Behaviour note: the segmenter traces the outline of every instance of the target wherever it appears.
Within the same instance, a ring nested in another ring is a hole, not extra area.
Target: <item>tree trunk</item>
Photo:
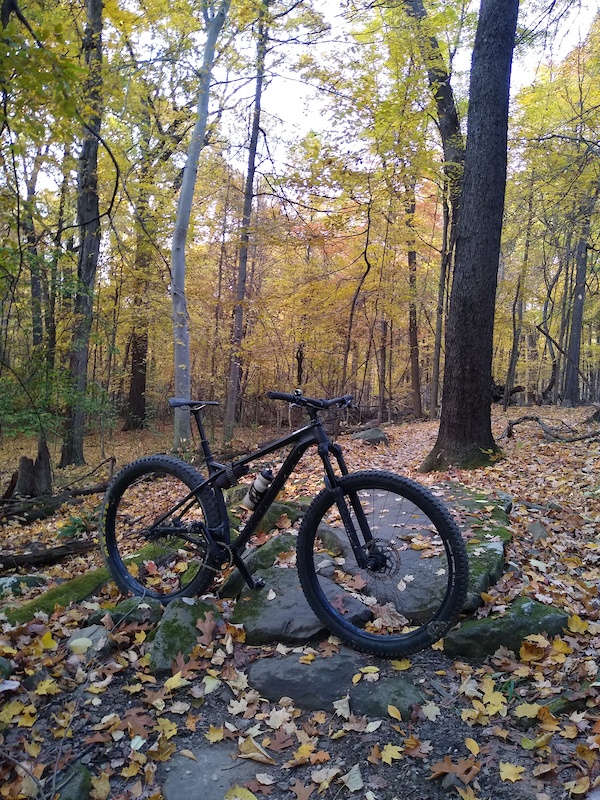
[[[520,273],[518,278],[512,312],[513,338],[503,398],[503,410],[506,411],[510,400],[511,392],[514,382],[519,355],[519,351],[523,320],[523,299],[528,266],[532,224],[533,224],[533,189],[534,175],[532,171],[530,178],[527,221],[523,259]],[[526,382],[526,389],[529,390],[529,382]]]
[[[598,190],[582,204],[578,218],[581,222],[581,229],[575,252],[575,276],[571,320],[567,350],[567,356],[565,368],[564,393],[564,405],[575,406],[580,403],[580,390],[579,386],[581,341],[583,326],[583,317],[586,283],[588,239],[590,234],[592,214],[596,205]]]
[[[97,166],[102,107],[102,0],[88,0],[86,5],[87,23],[84,41],[84,54],[88,72],[86,91],[86,100],[90,113],[79,161],[79,185],[77,201],[77,217],[80,234],[78,258],[78,281],[74,307],[74,320],[70,359],[70,387],[71,395],[65,417],[65,426],[60,466],[85,464],[83,445],[85,415],[84,406],[87,387],[88,348],[92,322],[94,286],[99,253],[101,232],[99,204]]]
[[[437,118],[444,156],[444,222],[436,320],[436,332],[434,350],[430,411],[432,417],[437,415],[439,392],[439,381],[443,324],[444,301],[452,270],[453,255],[456,241],[465,157],[465,145],[450,79],[449,67],[446,63],[437,38],[427,32],[427,13],[422,0],[405,0],[404,7],[407,14],[419,22],[421,33],[420,47],[427,67],[428,81],[436,104]]]
[[[430,414],[431,419],[437,417],[438,410],[441,354],[442,346],[445,300],[447,296],[446,290],[451,263],[451,255],[449,247],[450,229],[450,218],[448,200],[444,189],[443,210],[443,228],[442,247],[436,311],[436,318],[431,385]]]
[[[206,39],[199,79],[197,114],[188,149],[179,198],[171,252],[172,268],[171,285],[174,351],[174,390],[178,397],[190,398],[190,351],[189,324],[185,291],[185,249],[200,155],[205,144],[211,75],[215,59],[217,39],[226,19],[231,0],[221,0],[217,10],[208,2],[204,8]],[[176,409],[174,416],[174,450],[189,446],[191,434],[189,413],[184,409]]]
[[[409,195],[406,211],[407,227],[411,235],[411,239],[408,243],[409,304],[409,342],[410,350],[412,408],[414,416],[419,420],[422,416],[418,334],[416,297],[417,299],[417,255],[414,245],[414,217],[416,206],[413,183],[408,189]]]
[[[469,98],[468,131],[463,189],[457,233],[455,266],[446,337],[446,356],[441,421],[436,444],[422,466],[423,470],[442,469],[451,463],[467,467],[487,463],[498,450],[491,431],[491,409],[493,326],[506,177],[508,109],[510,78],[519,0],[482,0],[473,53]]]
[[[238,273],[232,335],[232,345],[223,432],[223,442],[226,446],[232,439],[240,390],[242,367],[241,350],[244,328],[244,304],[246,296],[247,270],[251,218],[254,195],[254,179],[256,168],[256,156],[260,126],[262,92],[265,74],[265,63],[269,31],[266,15],[268,4],[268,0],[261,6],[258,20],[257,71],[253,113],[244,196],[242,225],[240,239],[238,259]]]

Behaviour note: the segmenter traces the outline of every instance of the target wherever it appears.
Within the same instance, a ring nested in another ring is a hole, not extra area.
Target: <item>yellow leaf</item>
[[[210,725],[209,731],[204,734],[208,741],[212,743],[218,742],[223,740],[224,736],[224,731],[223,726],[218,727]]]
[[[95,800],[107,800],[110,794],[110,784],[108,776],[103,773],[99,776],[92,776],[91,781],[92,786],[91,797]]]
[[[41,751],[41,745],[34,742],[30,743],[26,741],[24,743],[24,747],[29,756],[33,758],[37,758],[37,757]]]
[[[12,700],[4,706],[0,712],[0,723],[10,723],[14,717],[18,716],[24,710],[24,703],[17,700]]]
[[[43,680],[36,686],[35,690],[35,694],[42,696],[47,695],[54,695],[60,693],[60,689],[57,684],[55,680],[51,678],[48,678]]]
[[[312,663],[315,659],[316,656],[314,654],[310,653],[299,658],[299,662],[304,664],[308,664]]]
[[[176,735],[178,730],[176,723],[164,717],[158,718],[158,720],[154,730],[158,730],[159,734],[167,739],[169,739]]]
[[[360,672],[364,674],[368,674],[379,673],[380,671],[378,667],[376,666],[366,666],[361,668],[360,667]]]
[[[465,744],[467,748],[473,756],[477,756],[480,752],[480,748],[478,744],[475,740],[471,738],[465,739]]]
[[[383,749],[381,754],[381,758],[384,763],[391,765],[394,759],[399,760],[403,757],[402,754],[402,749],[399,747],[391,744],[387,744]]]
[[[52,650],[58,648],[58,643],[52,636],[51,631],[47,631],[41,638],[41,642],[42,646],[45,650]]]
[[[185,686],[189,684],[189,681],[181,677],[181,672],[176,672],[173,676],[169,678],[165,681],[164,688],[169,692],[174,690]]]
[[[352,682],[353,684],[357,684],[362,678],[362,674],[360,673],[355,673],[352,678]]]
[[[568,628],[571,632],[576,633],[583,633],[587,631],[590,623],[586,620],[582,620],[580,616],[575,614],[568,619]]]
[[[402,721],[402,717],[401,713],[398,708],[393,705],[388,705],[387,709],[389,716],[399,721]]]
[[[276,761],[268,755],[268,754],[250,735],[240,743],[238,747],[238,757],[245,758],[268,764],[275,765]]]
[[[140,770],[140,765],[134,762],[132,762],[122,769],[120,773],[121,777],[129,778],[134,777],[139,774]]]
[[[525,718],[534,719],[536,718],[541,707],[540,705],[536,703],[530,704],[526,703],[522,703],[515,708],[514,713],[516,717],[521,718]]]
[[[463,789],[463,788],[457,786],[455,788],[462,800],[479,800],[475,794],[473,789],[469,786]]]
[[[499,767],[501,780],[506,781],[515,782],[521,780],[526,768],[506,762],[500,762]]]
[[[170,742],[161,734],[156,742],[148,749],[147,753],[150,758],[155,761],[165,762],[170,759],[172,755],[176,752],[176,745],[174,742]]]
[[[191,760],[193,760],[197,761],[197,759],[195,755],[191,750],[187,749],[183,749],[179,751],[179,755],[183,756]]]
[[[256,795],[246,788],[245,787],[235,786],[228,790],[224,796],[224,800],[257,800]]]
[[[570,795],[583,795],[587,793],[590,787],[590,780],[588,776],[584,776],[578,780],[570,781],[564,784],[564,788],[568,791]]]

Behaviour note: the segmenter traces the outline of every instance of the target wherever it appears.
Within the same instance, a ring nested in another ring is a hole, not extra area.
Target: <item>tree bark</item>
[[[408,243],[409,302],[409,334],[412,406],[414,416],[419,420],[422,416],[418,334],[417,315],[417,254],[414,244],[414,217],[416,206],[414,183],[408,188],[409,198],[406,208],[407,227],[411,235],[411,239]]]
[[[102,108],[102,0],[88,0],[86,5],[87,23],[84,41],[84,56],[88,71],[86,94],[87,105],[91,109],[79,160],[79,184],[77,202],[77,218],[80,234],[78,258],[78,281],[74,307],[74,320],[70,358],[70,387],[71,395],[65,418],[65,426],[60,466],[85,464],[83,445],[85,414],[84,404],[87,388],[87,376],[89,341],[92,323],[94,287],[99,254],[101,230],[99,204],[97,167]]]
[[[581,222],[581,229],[575,251],[575,274],[571,320],[567,350],[567,356],[565,368],[564,393],[563,398],[565,405],[576,406],[580,401],[579,377],[581,373],[579,368],[583,325],[583,315],[585,299],[588,243],[591,227],[591,219],[597,200],[600,187],[597,187],[595,193],[582,204],[578,218]]]
[[[466,467],[487,463],[498,450],[491,431],[492,356],[494,315],[506,177],[509,86],[519,0],[482,0],[473,53],[469,97],[468,130],[463,188],[457,234],[455,266],[446,337],[446,356],[440,428],[435,446],[422,465],[423,470],[442,469],[451,463]]]

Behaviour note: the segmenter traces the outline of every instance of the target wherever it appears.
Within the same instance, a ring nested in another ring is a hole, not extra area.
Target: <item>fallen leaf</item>
[[[521,780],[525,771],[524,767],[511,764],[511,763],[501,761],[499,764],[500,777],[502,781],[506,781],[515,782]]]

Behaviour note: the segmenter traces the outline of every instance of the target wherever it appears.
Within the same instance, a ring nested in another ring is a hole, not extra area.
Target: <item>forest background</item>
[[[451,87],[459,124],[454,143],[459,154],[466,129],[468,98],[467,63],[477,24],[477,9],[467,2],[346,3],[324,17],[319,3],[250,0],[29,2],[2,1],[0,40],[0,434],[52,432],[63,438],[61,466],[84,462],[83,435],[153,427],[167,416],[166,398],[187,382],[192,396],[221,401],[224,442],[230,440],[235,427],[281,422],[263,392],[298,387],[317,397],[353,392],[361,419],[396,420],[438,415],[444,362],[444,333],[452,275],[453,186],[462,161],[447,158],[438,88]],[[598,288],[600,65],[600,18],[574,1],[521,3],[515,59],[543,59],[511,99],[509,168],[494,331],[493,374],[505,405],[512,395],[521,403],[597,403],[600,393],[600,308]],[[266,99],[286,74],[285,88],[303,124],[286,124]],[[581,41],[557,48],[579,12],[585,24]],[[176,429],[176,445],[183,448],[190,434]],[[178,240],[185,263],[175,263]],[[182,206],[187,187],[188,216]]]

